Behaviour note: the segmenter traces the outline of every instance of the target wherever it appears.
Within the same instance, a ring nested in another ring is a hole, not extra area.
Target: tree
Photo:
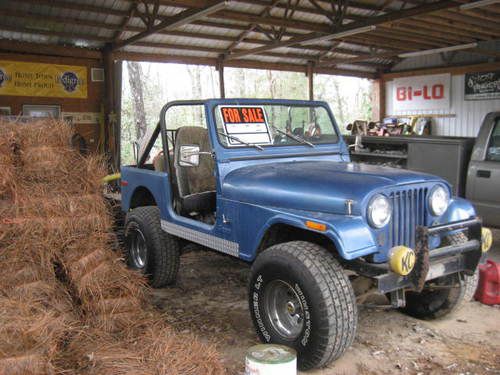
[[[141,64],[133,61],[127,61],[127,65],[130,89],[133,101],[133,113],[134,123],[136,126],[136,138],[139,139],[145,134],[147,129],[146,116],[144,104],[144,92],[143,88],[144,76]]]

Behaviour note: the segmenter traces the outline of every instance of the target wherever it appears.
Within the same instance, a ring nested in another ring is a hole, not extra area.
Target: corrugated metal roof
[[[331,3],[326,0],[315,0],[322,10],[308,0],[289,1],[245,0],[231,0],[223,10],[199,18],[169,31],[164,30],[145,37],[135,44],[123,46],[121,50],[130,53],[142,53],[192,57],[215,58],[227,52],[228,47],[236,45],[233,51],[239,53],[280,42],[269,38],[282,32],[282,41],[316,32],[334,32],[334,26],[325,12],[331,11]],[[63,44],[101,48],[112,42],[125,22],[125,30],[120,34],[121,40],[127,39],[146,29],[145,22],[136,14],[146,12],[143,2],[138,3],[136,13],[127,21],[127,17],[135,2],[131,0],[1,0],[0,5],[0,38],[25,42],[59,45]],[[338,61],[337,69],[367,72],[375,72],[385,66],[390,67],[397,58],[387,56],[389,51],[397,56],[399,46],[408,45],[405,51],[416,50],[408,40],[420,41],[421,45],[429,44],[438,46],[453,44],[452,40],[446,43],[446,32],[432,42],[433,34],[411,33],[417,26],[408,26],[408,30],[398,29],[398,33],[407,33],[406,39],[400,34],[397,45],[377,29],[377,37],[348,35],[338,40],[318,40],[291,47],[273,48],[262,53],[241,56],[242,60],[306,66],[311,60],[321,66],[325,60]],[[419,6],[428,6],[402,0],[388,2],[380,0],[351,0],[348,4],[344,26],[383,14]],[[470,25],[466,22],[471,13],[458,15],[462,23],[432,24],[432,31],[439,31],[439,27],[456,28],[459,35],[481,41],[500,37],[500,31],[490,28],[475,34],[470,31],[478,27],[478,19],[500,15],[499,7],[491,6],[480,10],[492,10],[491,16],[476,13],[479,18],[471,19]],[[189,9],[198,9],[204,5],[188,0],[162,1],[155,24]],[[145,0],[150,14],[155,0]],[[456,13],[440,10],[450,17],[456,17]],[[274,3],[267,15],[260,15]],[[397,67],[403,69],[408,66],[401,62]],[[419,20],[420,15],[414,15],[411,20]],[[244,39],[234,44],[243,35]],[[499,46],[492,46],[495,51]],[[424,18],[424,22],[431,22]]]

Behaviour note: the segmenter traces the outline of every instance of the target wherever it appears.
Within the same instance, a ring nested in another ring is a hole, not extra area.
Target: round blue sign
[[[1,88],[4,82],[5,82],[7,77],[6,76],[5,72],[1,69],[0,70],[0,86]]]
[[[70,92],[74,92],[76,89],[78,85],[78,79],[77,75],[73,72],[64,72],[61,77],[61,83],[63,86],[65,91]]]

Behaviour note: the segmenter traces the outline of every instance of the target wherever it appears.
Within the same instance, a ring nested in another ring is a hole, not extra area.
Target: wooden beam
[[[219,10],[226,6],[226,0],[217,0],[215,1],[211,1],[206,7],[198,9],[188,9],[166,19],[144,31],[137,34],[125,40],[119,41],[112,44],[111,49],[113,51],[134,43],[155,33],[162,30],[164,31],[176,28],[189,23],[195,20],[210,14]]]
[[[84,48],[80,48],[68,46],[62,46],[43,44],[24,42],[20,42],[4,39],[0,39],[0,50],[9,52],[34,54],[38,55],[59,56],[72,57],[88,59],[100,60],[102,59],[102,55],[101,51],[93,50]]]
[[[244,56],[258,54],[277,48],[286,47],[290,45],[299,44],[321,40],[329,39],[333,39],[349,31],[354,32],[358,29],[370,26],[375,26],[386,23],[417,16],[433,12],[450,8],[456,7],[460,4],[454,1],[445,0],[399,11],[397,11],[370,18],[365,21],[354,22],[337,28],[335,32],[329,34],[325,34],[316,32],[309,33],[303,36],[293,38],[267,46],[254,48],[242,53],[229,55],[228,59],[240,58]]]
[[[113,57],[117,60],[146,61],[151,62],[173,63],[216,66],[218,59],[214,58],[169,55],[163,54],[153,54],[119,51],[113,52]],[[224,67],[229,67],[257,69],[299,72],[305,74],[307,70],[307,66],[303,65],[282,63],[272,63],[255,60],[231,60],[224,63]],[[318,68],[314,71],[318,74],[340,75],[375,79],[377,74],[364,71],[359,71],[346,69],[326,68]]]
[[[481,72],[500,69],[500,62],[494,62],[492,63],[487,63],[467,65],[461,65],[449,67],[428,68],[422,69],[403,71],[383,74],[382,77],[386,80],[391,80],[395,78],[404,77],[423,75],[439,74],[444,73],[450,73],[454,75],[459,75],[464,74],[470,72]]]
[[[71,39],[77,39],[105,43],[109,41],[109,39],[101,36],[85,34],[64,32],[58,31],[54,31],[35,29],[30,29],[23,27],[18,26],[0,25],[0,30],[12,31],[15,32],[31,34],[51,36],[58,36]]]

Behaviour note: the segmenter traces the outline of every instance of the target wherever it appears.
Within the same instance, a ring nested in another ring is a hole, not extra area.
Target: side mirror
[[[182,167],[196,167],[199,165],[199,161],[200,149],[198,145],[181,145],[179,155],[179,165]]]
[[[346,127],[346,129],[347,131],[351,131],[353,127],[352,123],[349,123]]]

